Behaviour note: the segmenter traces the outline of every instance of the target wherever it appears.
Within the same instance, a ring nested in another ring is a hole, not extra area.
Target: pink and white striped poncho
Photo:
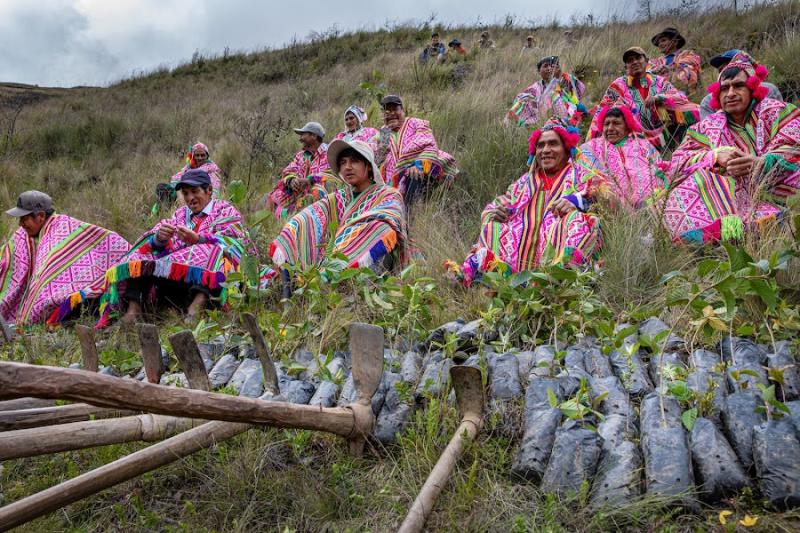
[[[105,272],[125,256],[131,245],[115,232],[60,214],[53,214],[44,224],[37,239],[32,238],[20,227],[0,252],[0,314],[4,320],[13,321],[19,326],[47,323],[54,326],[85,300],[99,297],[103,293]]]

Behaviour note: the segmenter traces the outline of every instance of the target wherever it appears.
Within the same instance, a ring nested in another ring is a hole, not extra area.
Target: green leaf
[[[551,388],[548,388],[547,391],[548,402],[552,408],[557,408],[558,406],[558,400],[555,394]]]
[[[750,284],[753,289],[770,310],[774,310],[777,305],[777,290],[772,287],[770,283],[763,279],[751,279]]]
[[[516,288],[526,284],[531,280],[533,276],[533,272],[529,270],[523,270],[512,276],[510,283],[511,288]]]
[[[238,206],[245,200],[246,196],[246,188],[244,184],[241,180],[235,180],[230,182],[226,188],[227,192],[228,198],[230,202]]]
[[[743,324],[736,329],[736,335],[744,337],[748,337],[753,335],[756,329],[751,325],[747,324]]]
[[[258,258],[248,254],[241,257],[241,269],[245,276],[248,282],[252,286],[258,286],[260,281]]]
[[[668,393],[680,401],[685,402],[691,400],[692,396],[692,390],[690,389],[685,381],[677,380],[669,383],[667,389]]]
[[[660,284],[664,284],[668,283],[672,279],[680,277],[685,279],[685,275],[679,270],[675,270],[668,273],[663,276],[662,277],[659,282]]]
[[[714,259],[707,259],[700,262],[697,267],[697,271],[699,276],[704,277],[719,267],[719,261]]]
[[[372,295],[372,299],[377,305],[386,310],[389,311],[393,310],[393,305],[389,303],[384,300],[376,293],[375,293],[373,294]]]
[[[684,412],[681,417],[682,422],[684,426],[688,431],[692,431],[694,425],[698,416],[698,412],[697,408],[693,408]]]

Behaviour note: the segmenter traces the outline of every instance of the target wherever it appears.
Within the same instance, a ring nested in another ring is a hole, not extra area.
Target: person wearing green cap
[[[107,269],[121,259],[130,248],[130,243],[114,232],[56,212],[52,198],[44,192],[30,190],[19,195],[15,208],[7,210],[5,214],[19,219],[19,228],[0,250],[0,314],[3,320],[22,326],[45,323],[55,325],[78,314],[86,302],[93,300],[103,293],[105,282],[104,276]]]

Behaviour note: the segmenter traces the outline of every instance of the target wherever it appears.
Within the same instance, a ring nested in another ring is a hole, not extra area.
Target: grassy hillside
[[[402,95],[409,115],[429,119],[441,147],[455,156],[463,172],[455,187],[416,211],[411,234],[424,257],[404,282],[422,293],[416,307],[401,298],[388,310],[330,299],[330,287],[299,300],[293,313],[283,314],[274,294],[254,304],[263,323],[280,324],[270,339],[279,356],[305,344],[324,353],[344,341],[342,325],[357,317],[398,329],[405,336],[457,317],[484,318],[515,335],[507,341],[517,346],[582,335],[600,322],[612,324],[658,313],[694,346],[716,342],[721,334],[679,306],[667,308],[662,275],[681,269],[691,281],[703,278],[696,270],[705,259],[727,260],[724,251],[674,249],[646,216],[606,219],[603,273],[539,296],[548,308],[537,317],[555,318],[556,327],[525,324],[515,315],[526,303],[517,292],[499,305],[479,290],[464,290],[445,279],[441,265],[446,258],[461,260],[477,234],[482,206],[526,170],[528,130],[502,127],[501,121],[514,95],[535,79],[535,61],[553,53],[588,84],[588,104],[595,104],[610,81],[622,72],[621,52],[636,44],[656,53],[648,39],[665,26],[679,26],[691,47],[707,59],[728,48],[745,48],[770,68],[770,78],[790,101],[800,97],[800,1],[753,8],[738,17],[728,10],[641,22],[574,26],[574,44],[567,41],[560,26],[536,28],[538,50],[529,56],[518,53],[530,28],[490,28],[498,48],[486,54],[471,50],[467,61],[454,65],[420,67],[415,58],[434,27],[401,27],[369,33],[328,34],[281,50],[211,58],[196,57],[186,65],[124,80],[108,88],[60,91],[22,107],[11,142],[2,143],[8,121],[0,123],[0,205],[12,205],[20,191],[35,188],[49,192],[62,212],[115,229],[131,240],[157,220],[150,212],[155,188],[181,167],[184,149],[197,139],[209,145],[212,157],[230,176],[247,184],[247,197],[240,202],[250,222],[260,219],[261,200],[299,145],[290,128],[317,119],[332,135],[341,129],[343,110],[354,102],[368,109],[371,126],[380,126],[379,96],[390,92]],[[259,530],[385,530],[397,525],[455,425],[454,409],[434,402],[413,424],[410,435],[390,450],[376,450],[364,460],[349,459],[339,441],[300,431],[254,431],[27,526],[24,530],[172,530],[176,531]],[[683,531],[719,528],[716,508],[692,516],[650,499],[634,506],[596,514],[585,506],[585,494],[565,502],[539,493],[533,486],[510,482],[508,473],[519,431],[491,423],[488,433],[473,449],[440,500],[429,524],[432,529],[483,531],[604,530],[620,527],[632,530]],[[141,446],[127,445],[6,463],[0,497],[9,502],[116,458]],[[26,358],[64,365],[77,359],[77,345],[70,332],[34,336]],[[759,526],[765,530],[797,530],[799,513],[767,513],[756,498],[747,495],[724,503],[741,517],[746,511],[762,516]],[[744,248],[756,259],[790,246],[793,235],[779,227],[765,238],[748,240]],[[759,326],[769,314],[750,294],[741,294],[741,312],[729,324]],[[798,325],[786,318],[797,311],[797,293],[783,290],[780,294],[786,328],[762,334],[790,338]],[[254,154],[248,147],[248,124],[265,126],[269,132],[267,149]],[[458,36],[470,49],[481,29],[437,27],[445,40]],[[280,226],[269,218],[255,230],[263,253]],[[774,281],[778,287],[796,286],[799,271],[794,263]],[[231,317],[216,316],[206,336],[230,327]],[[2,217],[0,232],[8,234],[16,221]],[[392,295],[392,282],[375,281],[377,289]],[[172,320],[165,321],[164,334],[180,327]],[[125,344],[115,331],[104,342]],[[649,231],[655,236],[651,245],[638,238]],[[716,77],[707,69],[702,78],[708,84]],[[357,294],[342,280],[339,290]],[[320,318],[313,325],[305,315]]]

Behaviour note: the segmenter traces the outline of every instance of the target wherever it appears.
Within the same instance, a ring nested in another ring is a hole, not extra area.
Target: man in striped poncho
[[[52,199],[47,194],[37,191],[26,191],[19,196],[16,207],[7,211],[8,215],[19,218],[19,228],[0,250],[0,314],[4,320],[23,326],[44,323],[54,325],[71,316],[75,316],[86,301],[99,297],[103,293],[105,271],[120,260],[130,248],[129,243],[112,231],[55,212]]]

